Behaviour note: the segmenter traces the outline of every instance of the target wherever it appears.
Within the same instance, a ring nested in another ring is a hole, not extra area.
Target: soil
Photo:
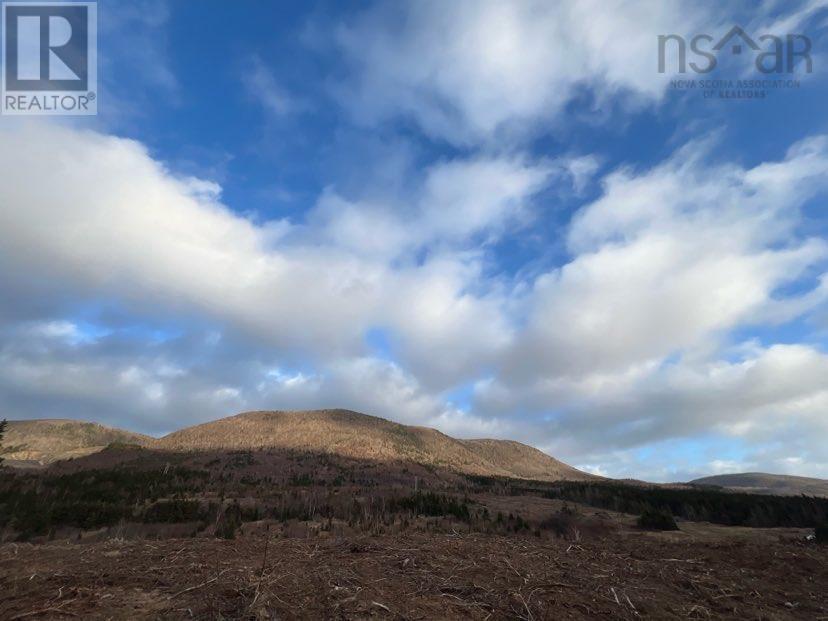
[[[5,619],[344,619],[615,619],[828,619],[828,549],[804,541],[804,532],[791,529],[739,529],[683,522],[679,533],[646,533],[624,524],[608,535],[575,541],[543,536],[421,532],[411,534],[289,537],[274,524],[261,523],[233,540],[202,538],[139,540],[55,541],[41,544],[11,543],[0,545],[0,618]]]

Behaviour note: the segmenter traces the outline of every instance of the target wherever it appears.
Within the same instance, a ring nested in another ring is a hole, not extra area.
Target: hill
[[[310,411],[262,411],[245,413],[177,431],[166,436],[154,443],[155,448],[179,451],[206,451],[275,448],[291,450],[334,454],[351,458],[378,461],[410,461],[431,466],[442,467],[469,474],[553,480],[565,479],[584,480],[596,478],[563,463],[534,448],[513,441],[493,440],[457,440],[431,428],[402,425],[380,418],[346,410],[314,410]]]
[[[10,420],[0,450],[5,464],[19,467],[44,465],[59,460],[83,456],[100,451],[111,443],[137,444],[147,446],[155,440],[151,437],[94,423],[73,420],[55,419],[40,419],[36,420],[17,421]]]
[[[711,476],[695,479],[689,483],[693,485],[708,485],[717,486],[736,491],[778,495],[802,495],[828,497],[828,480],[788,475],[779,475],[763,473],[740,473]]]

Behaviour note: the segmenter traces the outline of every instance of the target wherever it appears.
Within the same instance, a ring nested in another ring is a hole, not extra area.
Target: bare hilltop
[[[263,411],[249,412],[180,430],[163,437],[153,445],[158,448],[179,451],[207,451],[273,448],[338,455],[351,458],[375,461],[408,461],[445,468],[468,474],[552,480],[586,480],[594,477],[559,461],[537,449],[517,442],[505,440],[458,440],[431,428],[404,425],[381,418],[343,409],[301,411]]]
[[[570,466],[537,449],[515,441],[490,439],[455,439],[432,428],[404,425],[381,418],[343,409],[300,411],[260,411],[248,412],[179,430],[159,439],[94,423],[68,420],[10,421],[3,449],[8,465],[37,466],[100,452],[110,444],[130,444],[166,452],[225,452],[243,450],[277,450],[331,455],[373,462],[411,462],[466,474],[541,480],[589,480],[598,478]]]
[[[80,457],[98,452],[114,443],[135,444],[147,447],[156,440],[152,437],[91,422],[63,419],[37,419],[31,420],[9,421],[0,454],[7,465],[22,467],[35,467],[44,465],[60,460]]]

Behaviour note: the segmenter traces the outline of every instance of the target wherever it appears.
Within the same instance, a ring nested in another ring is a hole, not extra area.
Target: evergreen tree
[[[2,448],[2,442],[3,436],[7,426],[7,421],[4,419],[0,421],[0,449]],[[2,455],[2,451],[0,450],[0,464],[1,466],[3,461]]]

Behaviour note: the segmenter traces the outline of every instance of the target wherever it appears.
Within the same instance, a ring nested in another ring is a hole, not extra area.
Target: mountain
[[[380,418],[346,410],[315,410],[311,411],[267,411],[249,412],[176,431],[160,439],[88,422],[65,420],[10,421],[1,451],[7,465],[22,467],[44,465],[59,460],[90,455],[101,451],[112,443],[136,444],[151,449],[176,452],[220,451],[271,449],[334,454],[353,459],[377,462],[413,462],[469,474],[544,480],[585,480],[598,478],[571,467],[534,448],[514,441],[485,439],[458,440],[431,428],[402,425]]]
[[[788,475],[779,475],[763,473],[739,473],[712,476],[700,478],[689,482],[694,485],[713,485],[737,491],[777,495],[801,495],[828,497],[828,480]]]
[[[335,454],[351,458],[381,461],[411,461],[432,466],[442,467],[469,474],[553,480],[565,479],[584,480],[597,478],[569,466],[536,449],[513,441],[493,440],[457,440],[431,428],[402,425],[380,418],[346,410],[314,410],[310,411],[265,411],[249,412],[180,430],[161,438],[153,446],[160,449],[179,451],[206,451],[275,448],[300,451]]]
[[[601,478],[583,472],[555,459],[539,450],[516,441],[488,439],[474,439],[472,440],[461,440],[462,444],[493,467],[508,472],[510,476],[527,479],[548,480],[588,480]]]
[[[9,421],[0,451],[6,465],[23,466],[37,466],[47,464],[57,460],[82,456],[97,452],[112,443],[138,444],[146,447],[155,440],[151,437],[94,423],[73,420],[55,419],[40,419],[21,421]]]

